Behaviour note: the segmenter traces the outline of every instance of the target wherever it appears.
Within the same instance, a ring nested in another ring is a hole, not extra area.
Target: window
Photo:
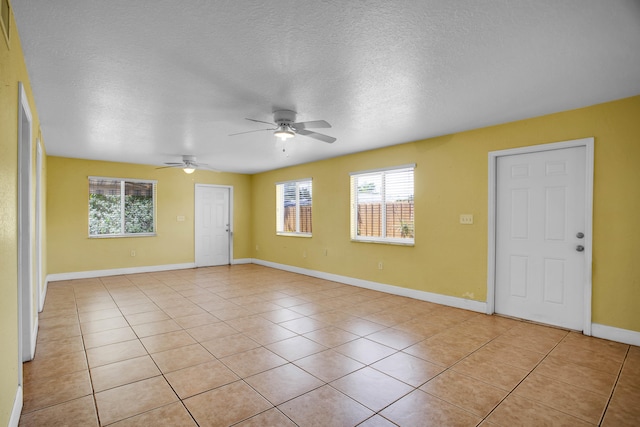
[[[393,168],[351,173],[351,236],[352,240],[387,243],[414,244],[414,164]]]
[[[291,181],[276,184],[276,230],[278,234],[311,236],[312,230],[312,179],[306,179],[304,180]]]
[[[155,234],[155,205],[156,181],[151,181],[111,178],[89,177],[89,237],[98,237],[147,236]]]

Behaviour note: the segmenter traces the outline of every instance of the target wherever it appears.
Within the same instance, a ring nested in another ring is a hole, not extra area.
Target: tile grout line
[[[631,348],[632,347],[628,346],[623,360],[616,376],[616,379],[609,393],[609,396],[602,412],[599,419],[598,426],[600,426],[604,420],[604,418],[611,402],[615,391],[617,387],[624,367],[629,355]]]

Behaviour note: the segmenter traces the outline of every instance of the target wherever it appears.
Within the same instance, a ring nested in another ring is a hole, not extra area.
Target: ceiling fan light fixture
[[[283,141],[294,137],[295,136],[295,132],[287,125],[280,125],[276,131],[274,132],[274,136],[278,137],[279,138]]]
[[[189,166],[184,167],[183,170],[186,174],[192,174],[195,170],[195,168],[189,165]]]

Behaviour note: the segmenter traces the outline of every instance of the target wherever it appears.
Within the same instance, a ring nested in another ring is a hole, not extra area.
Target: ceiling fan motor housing
[[[296,112],[289,110],[279,110],[274,112],[274,120],[277,125],[288,125],[295,122],[296,116]]]

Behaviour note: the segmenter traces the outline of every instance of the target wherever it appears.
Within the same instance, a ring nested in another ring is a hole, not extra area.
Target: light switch
[[[473,224],[473,214],[462,214],[461,213],[459,221],[461,225],[462,224],[468,225]]]
[[[184,222],[185,220],[185,216],[180,216],[182,215],[178,216],[177,217],[177,221],[180,222]]]

